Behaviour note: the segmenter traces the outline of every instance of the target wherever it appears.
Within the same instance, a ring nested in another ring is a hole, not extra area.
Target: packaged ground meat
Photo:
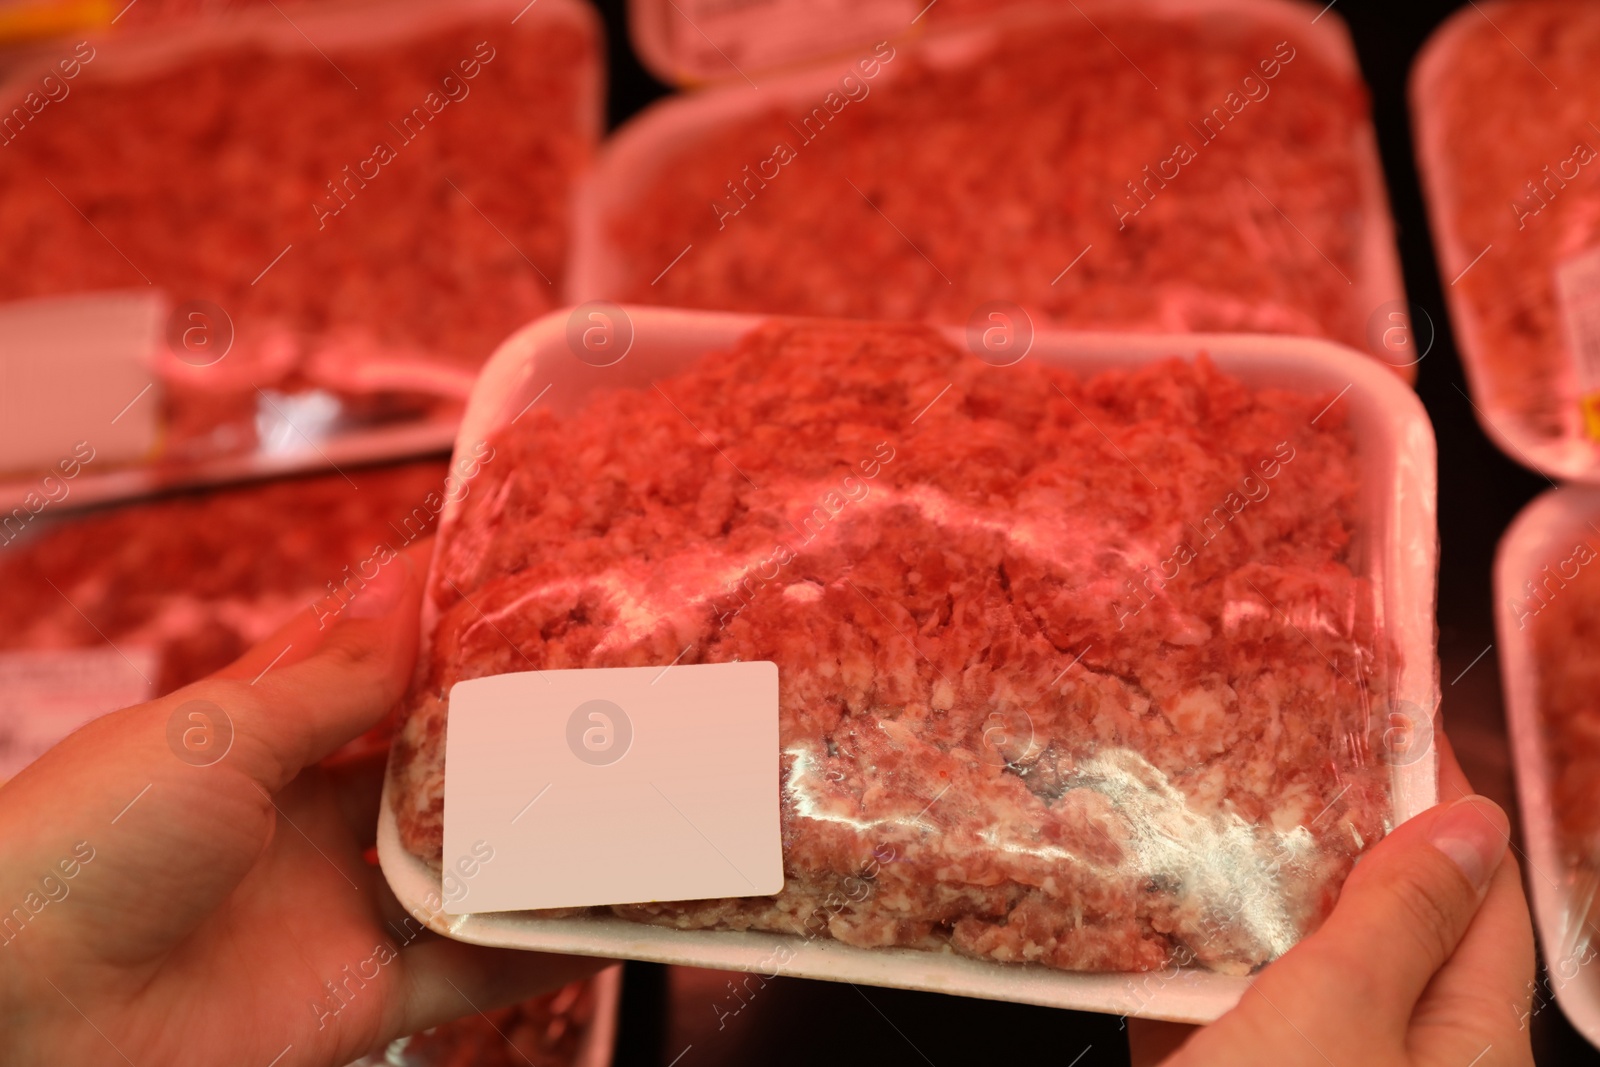
[[[1427,45],[1412,78],[1412,108],[1418,132],[1418,157],[1446,292],[1476,410],[1485,430],[1512,458],[1558,477],[1592,480],[1600,476],[1600,169],[1600,132],[1592,122],[1600,112],[1600,86],[1593,77],[1593,60],[1600,46],[1600,9],[1581,0],[1523,0],[1472,5],[1446,23]]]
[[[1539,986],[1531,989],[1530,1011],[1540,1010],[1554,998],[1588,1040],[1600,1046],[1600,982],[1592,965],[1600,952],[1600,777],[1600,672],[1594,652],[1600,645],[1600,491],[1568,486],[1546,492],[1525,509],[1502,539],[1496,564],[1497,631],[1529,873],[1530,898],[1547,968]]]
[[[1410,378],[1414,362],[1367,97],[1347,34],[1333,13],[1314,22],[1299,5],[1207,3],[1070,6],[1007,12],[959,29],[906,36],[903,24],[833,57],[777,74],[753,67],[704,90],[658,103],[618,131],[583,187],[570,292],[573,302],[598,299],[766,313],[922,320],[951,326],[989,320],[997,305],[1021,306],[1034,324],[1110,330],[1263,332],[1327,337],[1375,353]]]
[[[424,609],[424,654],[394,748],[380,856],[403,901],[440,882],[449,691],[458,681],[521,671],[766,661],[777,664],[784,889],[775,896],[626,905],[573,914],[455,916],[442,930],[473,939],[968,992],[1099,1010],[1140,1010],[1107,972],[1187,971],[1157,1015],[1210,1018],[1238,988],[1204,981],[1249,973],[1317,926],[1360,853],[1433,796],[1432,749],[1399,754],[1385,741],[1398,716],[1426,729],[1434,709],[1432,439],[1415,398],[1384,369],[1333,345],[1267,338],[1096,340],[1042,333],[1020,359],[992,360],[934,328],[630,309],[628,350],[604,367],[570,337],[569,315],[552,316],[514,336],[488,366],[457,445],[487,440],[498,458],[442,524]]]
[[[211,466],[246,459],[276,471],[287,453],[302,467],[342,464],[364,439],[387,433],[392,450],[414,447],[396,429],[431,424],[433,448],[447,441],[476,371],[508,331],[559,303],[568,245],[568,206],[574,181],[589,161],[600,123],[599,28],[588,5],[552,0],[526,12],[507,0],[443,7],[412,3],[303,6],[290,19],[267,5],[177,28],[127,32],[39,49],[34,66],[13,71],[0,90],[0,255],[30,267],[0,277],[0,301],[130,289],[163,291],[171,309],[150,403],[162,405],[163,433],[151,466],[161,484],[195,480]]]

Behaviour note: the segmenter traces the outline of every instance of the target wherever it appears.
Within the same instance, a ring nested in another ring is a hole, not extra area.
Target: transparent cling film
[[[580,343],[521,367],[515,406],[464,428],[461,446],[483,429],[498,458],[477,491],[445,520],[428,586],[423,658],[396,743],[388,801],[404,848],[438,866],[441,845],[447,691],[456,681],[512,671],[766,660],[778,663],[784,889],[777,896],[613,906],[610,916],[679,930],[762,931],[865,948],[947,949],[967,958],[1072,971],[1151,971],[1175,965],[1242,974],[1275,957],[1323,918],[1358,855],[1431,795],[1431,750],[1403,754],[1384,742],[1403,706],[1432,717],[1432,653],[1415,648],[1415,605],[1399,610],[1385,577],[1396,531],[1385,489],[1338,389],[1245,384],[1210,361],[1202,344],[1167,348],[1186,357],[1076,370],[1040,353],[994,363],[932,328],[795,320],[749,323],[713,345],[661,333],[692,315],[638,311],[626,326],[632,349],[600,362]],[[1431,501],[1431,448],[1414,441],[1408,478]],[[1431,554],[1411,546],[1406,554],[1431,574]],[[1429,784],[1399,789],[1398,769]]]

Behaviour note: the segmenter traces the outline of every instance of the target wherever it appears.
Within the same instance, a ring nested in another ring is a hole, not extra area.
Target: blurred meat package
[[[725,70],[716,85],[656,104],[615,134],[582,191],[571,298],[782,314],[1111,330],[1263,332],[1327,337],[1373,353],[1411,377],[1405,307],[1365,89],[1347,35],[1335,14],[1314,23],[1299,5],[1214,3],[1107,5],[1003,12],[963,28],[905,36],[914,8],[883,34],[798,68]],[[782,37],[752,24],[747,33],[779,47]]]
[[[128,402],[161,405],[161,434],[146,463],[167,473],[166,485],[223,458],[296,456],[310,467],[338,463],[340,442],[398,427],[434,426],[431,448],[445,446],[477,368],[511,329],[560,303],[567,251],[570,193],[598,138],[601,93],[598,20],[585,4],[552,0],[516,19],[519,4],[477,0],[448,8],[416,3],[302,5],[290,17],[268,6],[156,28],[39,45],[0,87],[0,256],[29,266],[0,277],[0,301],[136,290],[164,293],[169,309],[150,396]]]
[[[1523,509],[1500,542],[1495,567],[1497,641],[1528,868],[1538,876],[1529,880],[1529,896],[1546,966],[1538,999],[1553,994],[1575,1026],[1592,1042],[1600,1042],[1600,979],[1591,965],[1600,953],[1596,932],[1600,924],[1600,663],[1594,652],[1600,645],[1600,490],[1590,486],[1565,486],[1548,490]]]
[[[1462,11],[1435,33],[1415,69],[1411,86],[1420,164],[1443,280],[1477,414],[1486,433],[1512,457],[1547,474],[1592,482],[1600,477],[1600,142],[1600,83],[1592,76],[1600,44],[1600,7],[1577,0],[1521,0],[1481,4]]]

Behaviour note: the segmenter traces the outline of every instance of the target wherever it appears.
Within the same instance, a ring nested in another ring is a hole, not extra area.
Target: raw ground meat
[[[367,1057],[351,1067],[563,1067],[573,1064],[590,1027],[595,1023],[596,1005],[592,982],[575,982],[556,992],[531,999],[509,1007],[467,1017],[392,1043],[382,1056]]]
[[[584,23],[530,18],[453,26],[397,43],[281,54],[246,45],[221,46],[132,82],[107,76],[122,40],[103,40],[62,99],[5,131],[0,179],[0,261],[29,265],[0,274],[0,300],[155,285],[177,304],[208,300],[232,320],[233,349],[215,365],[195,367],[174,357],[162,365],[168,411],[164,459],[178,461],[255,448],[259,389],[290,395],[321,389],[340,398],[345,420],[367,424],[457,411],[474,372],[510,331],[558,304],[567,252],[569,198],[574,180],[592,154],[597,41]],[[196,347],[191,360],[204,361],[226,333],[214,313],[207,319],[176,318],[179,333],[193,322],[210,330],[211,348]],[[34,83],[26,82],[0,108],[5,117]],[[374,162],[379,143],[389,145],[393,159]],[[463,79],[461,62],[475,65],[476,77]]]
[[[396,811],[404,846],[435,865],[441,857],[446,693],[457,680],[524,670],[772,659],[779,665],[785,890],[773,897],[615,907],[625,917],[686,928],[760,929],[834,938],[860,946],[950,947],[967,955],[1085,970],[1148,970],[1174,960],[1241,972],[1275,956],[1322,919],[1356,856],[1388,829],[1387,770],[1375,756],[1369,704],[1385,691],[1369,583],[1349,568],[1358,486],[1343,406],[1318,398],[1244,388],[1201,357],[1081,380],[1032,358],[1001,370],[957,350],[926,327],[772,322],[651,390],[607,392],[570,419],[537,407],[492,440],[498,457],[444,539],[428,593],[439,613],[395,743]]]
[[[1591,528],[1578,527],[1564,552],[1568,559],[1558,567],[1553,560],[1550,572],[1578,563],[1578,574],[1570,580],[1535,575],[1540,600],[1523,600],[1523,609],[1537,609],[1526,621],[1531,626],[1538,672],[1539,703],[1547,732],[1547,751],[1553,765],[1553,803],[1567,862],[1600,875],[1600,659],[1594,652],[1600,645],[1600,568],[1595,561],[1600,552],[1600,539]]]
[[[70,649],[113,644],[158,649],[162,665],[156,691],[165,694],[226,665],[294,614],[328,595],[325,583],[342,581],[345,566],[357,567],[381,540],[400,549],[408,533],[432,534],[433,522],[422,502],[445,483],[446,463],[431,460],[388,468],[350,470],[352,483],[339,474],[299,478],[136,504],[74,518],[0,550],[0,650]]]
[[[1563,332],[1555,272],[1559,264],[1580,253],[1600,249],[1600,133],[1590,122],[1600,114],[1600,82],[1592,75],[1600,46],[1600,8],[1590,2],[1533,1],[1483,6],[1488,13],[1466,11],[1452,27],[1450,45],[1433,79],[1416,83],[1414,101],[1420,133],[1420,157],[1451,308],[1465,336],[1463,352],[1474,394],[1488,421],[1524,448],[1559,445],[1583,455],[1583,464],[1600,465],[1600,446],[1585,432],[1575,362]],[[1586,149],[1587,163],[1573,160],[1578,149]]]
[[[1085,328],[1270,332],[1324,336],[1369,350],[1370,280],[1361,252],[1373,208],[1363,187],[1369,100],[1361,83],[1322,60],[1310,37],[1287,41],[1245,17],[1163,17],[1107,11],[1094,25],[1068,11],[1057,18],[988,37],[959,53],[902,41],[859,99],[845,101],[838,85],[823,79],[812,94],[725,124],[710,134],[676,138],[634,202],[598,222],[615,252],[615,273],[595,296],[670,306],[965,324],[986,301],[1015,301],[1038,321]],[[1171,162],[1180,143],[1194,153],[1187,163]],[[832,116],[823,101],[830,88],[842,107]],[[791,161],[774,164],[779,143],[793,150]],[[816,108],[824,125],[800,127]],[[838,75],[855,73],[854,61],[840,60]]]

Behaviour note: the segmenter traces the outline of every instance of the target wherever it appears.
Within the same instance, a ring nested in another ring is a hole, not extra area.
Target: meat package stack
[[[98,500],[169,486],[445,449],[476,370],[511,329],[562,302],[572,185],[590,160],[601,120],[598,18],[577,0],[555,0],[513,22],[521,5],[492,0],[443,7],[403,2],[305,4],[288,16],[266,4],[232,14],[38,45],[0,86],[0,257],[30,265],[0,277],[0,301],[45,301],[134,290],[162,294],[168,315],[149,369],[151,389],[129,404],[159,407],[158,433],[118,483],[104,461],[91,470]]]
[[[1417,65],[1411,86],[1420,164],[1443,278],[1477,415],[1485,431],[1509,456],[1551,478],[1587,484],[1600,481],[1600,165],[1600,87],[1593,78],[1593,59],[1600,46],[1600,10],[1580,2],[1489,3],[1455,17],[1437,31]],[[1528,842],[1532,901],[1548,969],[1549,989],[1579,1030],[1600,1045],[1600,986],[1586,966],[1600,950],[1594,943],[1596,889],[1600,886],[1600,827],[1596,827],[1593,784],[1600,771],[1600,713],[1592,667],[1600,594],[1590,571],[1600,549],[1600,501],[1591,488],[1569,485],[1550,490],[1527,507],[1502,539],[1496,569],[1496,618],[1522,814]]]

